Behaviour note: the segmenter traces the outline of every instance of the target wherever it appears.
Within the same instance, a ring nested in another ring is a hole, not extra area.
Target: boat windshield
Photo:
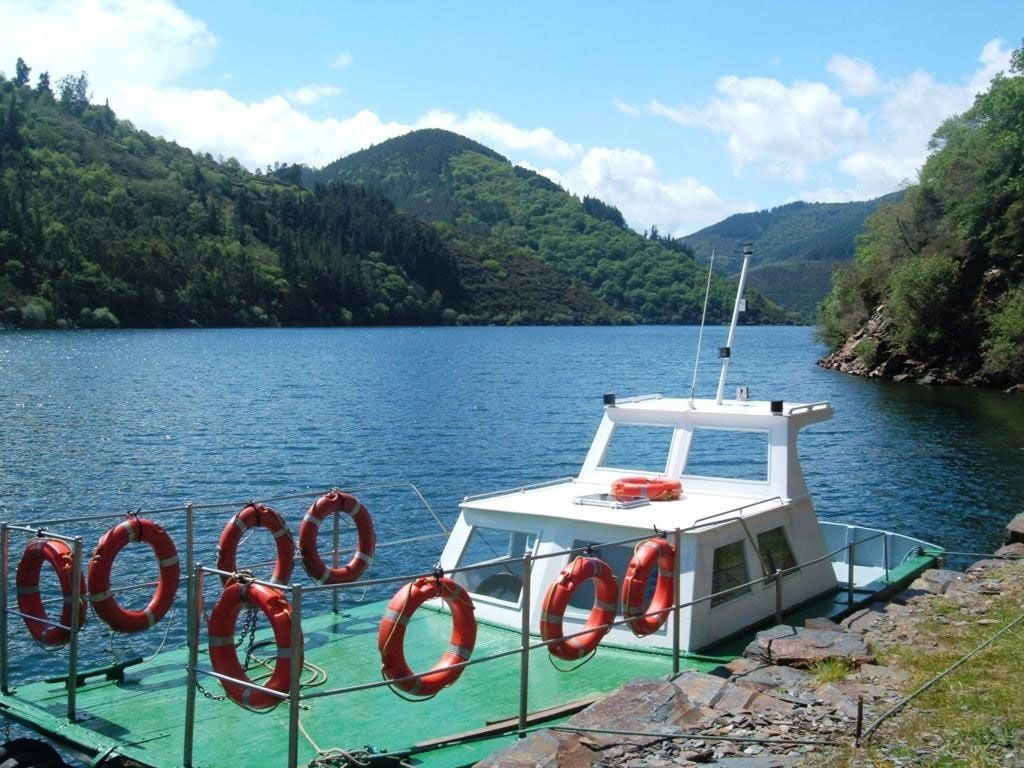
[[[733,430],[700,427],[694,428],[684,475],[763,482],[768,480],[769,434],[767,430]]]
[[[667,426],[643,424],[616,424],[601,466],[607,468],[628,471],[662,474],[666,471],[669,453],[674,432],[673,427]]]
[[[537,538],[536,533],[475,526],[471,531],[465,548],[459,561],[458,568],[479,565],[485,566],[466,572],[455,573],[454,579],[471,594],[517,604],[521,596],[523,580],[523,566],[522,557],[533,552]]]

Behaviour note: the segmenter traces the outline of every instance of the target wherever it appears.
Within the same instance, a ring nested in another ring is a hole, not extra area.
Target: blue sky
[[[891,191],[913,176],[926,155],[928,138],[943,118],[966,109],[1024,36],[1024,2],[701,3],[519,2],[311,2],[307,3],[79,0],[0,2],[0,68],[10,74],[19,55],[38,73],[88,72],[95,100],[107,98],[119,115],[154,133],[255,168],[279,161],[317,165],[418,127],[446,127],[484,142],[517,163],[539,170],[578,194],[593,194],[620,207],[632,226],[686,234],[739,211],[769,207],[797,199],[830,201],[868,198]]]

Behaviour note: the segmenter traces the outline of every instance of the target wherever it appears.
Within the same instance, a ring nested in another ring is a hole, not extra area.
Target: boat
[[[576,476],[465,498],[435,566],[418,572],[378,574],[368,568],[377,547],[372,516],[355,491],[330,490],[257,502],[207,504],[99,517],[113,525],[88,556],[79,518],[12,520],[0,523],[4,588],[0,594],[0,715],[43,738],[16,738],[0,748],[20,768],[52,768],[63,764],[50,743],[83,756],[93,765],[192,766],[468,766],[535,728],[560,721],[632,679],[694,669],[709,671],[736,657],[758,628],[819,615],[837,619],[902,587],[942,557],[940,546],[896,533],[818,519],[796,452],[800,430],[833,418],[829,402],[751,401],[742,387],[732,400],[723,396],[746,266],[745,259],[716,398],[605,395],[596,434]],[[185,611],[187,634],[149,655],[85,665],[106,624],[118,632],[159,632],[174,604]],[[160,566],[156,582],[111,586],[112,560],[149,545]],[[274,573],[264,579],[237,563],[242,533],[254,532],[275,541]],[[12,657],[13,639],[27,635],[51,652],[41,679]],[[222,515],[226,524],[216,553],[202,547],[195,532],[198,515]],[[279,507],[306,503],[296,542]],[[134,590],[154,596],[142,611],[121,608],[116,600]],[[50,567],[59,574],[58,593],[43,601],[43,575]],[[394,593],[391,599],[359,601],[368,588]],[[181,552],[159,521],[185,534]],[[24,546],[12,584],[12,560]],[[306,573],[294,567],[297,548]]]

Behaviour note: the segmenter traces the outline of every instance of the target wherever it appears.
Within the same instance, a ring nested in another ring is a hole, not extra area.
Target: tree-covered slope
[[[232,160],[223,164],[138,130],[105,107],[89,104],[86,77],[64,78],[53,93],[47,76],[30,85],[27,66],[20,61],[14,80],[0,79],[0,324],[31,326],[156,326],[207,325],[488,323],[512,318],[503,305],[517,302],[520,315],[536,322],[618,322],[621,316],[586,290],[550,269],[512,270],[500,310],[486,302],[487,269],[479,252],[469,255],[454,247],[432,226],[397,209],[389,199],[366,187],[340,183],[306,190],[296,185],[302,169],[280,167],[273,175],[252,175]],[[536,290],[534,282],[560,290],[554,298]]]
[[[868,201],[832,204],[797,202],[752,213],[737,214],[682,239],[702,261],[707,261],[714,249],[716,270],[731,276],[737,275],[741,267],[740,248],[744,242],[754,243],[754,255],[748,275],[749,284],[774,302],[800,313],[806,320],[813,320],[817,304],[830,292],[832,272],[839,264],[851,261],[854,255],[856,238],[863,228],[865,219],[882,204],[899,198],[903,193],[894,194]]]
[[[415,132],[341,159],[313,175],[313,181],[344,180],[380,190],[404,210],[415,211],[428,217],[467,253],[485,249],[536,258],[564,276],[579,279],[603,301],[643,323],[692,323],[700,321],[707,267],[697,265],[689,249],[671,238],[645,237],[625,227],[621,215],[614,207],[589,198],[581,201],[545,177],[510,163],[499,155],[455,134],[433,130]],[[715,276],[708,313],[710,322],[727,321],[736,289],[729,281]],[[745,322],[784,322],[790,318],[755,292],[750,292]]]
[[[933,135],[930,156],[903,200],[879,209],[869,220],[854,263],[837,275],[833,290],[822,308],[821,327],[823,337],[842,348],[825,363],[854,373],[921,380],[1000,385],[1024,383],[1024,47],[1013,54],[1010,74],[995,77],[988,91],[978,96],[970,111],[945,121]]]

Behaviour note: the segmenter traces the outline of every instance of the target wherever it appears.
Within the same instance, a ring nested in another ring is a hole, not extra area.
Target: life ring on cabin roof
[[[275,539],[276,551],[276,562],[270,581],[276,584],[288,584],[294,568],[295,554],[295,542],[284,518],[275,510],[262,504],[254,503],[246,506],[229,521],[222,532],[217,547],[217,570],[232,572],[237,571],[237,550],[243,534],[251,529],[258,527],[268,530]],[[221,580],[225,586],[230,582],[230,578],[222,575]]]
[[[371,514],[355,497],[343,492],[332,490],[315,501],[304,516],[299,528],[299,546],[303,567],[312,579],[321,584],[335,584],[352,582],[359,578],[372,562],[376,540]],[[348,564],[340,567],[328,567],[320,557],[317,545],[317,537],[321,523],[327,517],[340,511],[350,515],[356,527],[358,539],[356,552]]]
[[[62,646],[69,641],[73,598],[73,552],[66,542],[54,539],[36,538],[29,542],[19,562],[16,575],[17,601],[19,610],[32,637],[38,642],[47,646]],[[49,619],[41,597],[39,585],[43,562],[50,564],[56,571],[63,599],[59,626]],[[87,614],[84,596],[80,594],[78,618],[79,629],[85,625]],[[86,581],[82,576],[80,593],[84,593]]]
[[[674,500],[680,498],[682,490],[682,485],[680,481],[662,477],[650,478],[639,476],[621,478],[614,481],[611,487],[611,495],[620,500],[641,499],[645,498],[651,501],[661,501]]]
[[[239,614],[243,606],[258,607],[269,619],[277,649],[277,656],[271,677],[260,686],[285,694],[290,692],[291,663],[302,664],[302,638],[298,648],[291,648],[291,607],[283,594],[269,587],[259,584],[232,582],[227,586],[211,612],[208,624],[209,655],[214,671],[226,676],[247,682],[252,682],[239,660],[235,643],[235,630]],[[228,697],[237,703],[253,709],[268,709],[274,707],[284,699],[249,686],[221,679],[221,683]]]
[[[634,633],[639,637],[650,635],[658,630],[667,619],[674,600],[675,547],[663,538],[653,538],[644,541],[638,545],[628,566],[622,585],[621,599],[623,616]],[[655,591],[649,606],[645,608],[643,604],[651,572],[656,563],[658,570]]]
[[[110,627],[120,632],[131,633],[147,630],[161,620],[173,603],[180,577],[179,559],[174,542],[164,529],[153,521],[132,515],[106,532],[100,541],[90,562],[88,572],[89,598],[95,612]],[[117,601],[111,588],[111,570],[115,558],[126,545],[134,542],[143,542],[151,547],[159,563],[159,578],[153,597],[143,610],[124,609]]]
[[[464,668],[451,666],[469,660],[475,644],[477,629],[473,603],[468,593],[451,578],[439,577],[422,577],[402,587],[391,599],[379,627],[378,644],[382,662],[382,673],[396,687],[410,694],[421,696],[431,696],[457,681]],[[415,677],[405,658],[404,649],[405,631],[410,618],[417,608],[431,598],[442,598],[451,612],[453,625],[448,649],[430,670]]]
[[[580,556],[563,568],[558,579],[549,587],[543,603],[540,626],[542,640],[549,642],[548,650],[551,655],[570,661],[578,659],[594,651],[615,620],[618,591],[617,580],[608,565],[599,558]],[[595,581],[595,600],[582,634],[564,640],[563,625],[564,614],[576,589],[590,578]]]

